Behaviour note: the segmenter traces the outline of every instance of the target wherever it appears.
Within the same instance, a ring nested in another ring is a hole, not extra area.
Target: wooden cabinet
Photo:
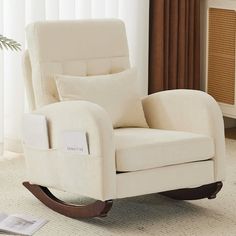
[[[218,101],[225,117],[236,118],[236,78],[235,80],[236,74],[236,0],[209,0],[207,6],[207,38],[206,71],[206,91],[211,95]]]

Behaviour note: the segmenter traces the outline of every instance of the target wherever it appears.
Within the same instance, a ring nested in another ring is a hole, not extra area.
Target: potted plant
[[[0,34],[0,49],[2,49],[3,51],[4,48],[8,50],[9,49],[15,51],[20,51],[21,49],[21,45],[17,42],[16,41],[3,36],[3,35]]]

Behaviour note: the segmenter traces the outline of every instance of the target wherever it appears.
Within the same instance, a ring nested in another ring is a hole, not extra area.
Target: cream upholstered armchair
[[[48,129],[45,134],[49,142],[48,148],[40,148],[24,143],[24,150],[28,174],[28,182],[23,183],[37,198],[50,208],[64,215],[75,218],[84,217],[105,216],[112,206],[112,200],[154,193],[159,193],[178,200],[191,200],[205,198],[214,199],[222,186],[225,174],[225,154],[223,121],[221,112],[215,100],[205,93],[199,91],[185,90],[176,90],[159,92],[138,100],[137,91],[133,93],[134,82],[132,78],[135,74],[134,69],[130,69],[128,48],[124,23],[118,20],[87,20],[83,21],[36,22],[27,27],[28,50],[25,54],[23,61],[27,92],[33,117],[42,116],[46,118]],[[82,131],[86,131],[89,148],[89,154],[81,154],[77,152],[66,151],[61,148],[59,138],[64,131]],[[58,199],[47,189],[53,188],[89,197],[96,200],[92,204],[77,206],[68,204]],[[29,124],[29,128],[34,134],[35,126]],[[127,107],[122,111],[122,104]]]

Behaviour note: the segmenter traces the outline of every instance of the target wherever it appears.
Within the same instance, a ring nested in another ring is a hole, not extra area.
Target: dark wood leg
[[[50,192],[48,188],[42,186],[31,184],[28,182],[23,182],[23,185],[37,198],[48,207],[53,210],[63,215],[73,218],[84,218],[101,217],[105,217],[111,208],[114,201],[110,200],[104,202],[99,200],[92,203],[88,205],[75,205],[66,203],[62,201],[57,198]]]
[[[221,189],[223,185],[223,183],[221,182],[218,182],[214,183],[205,185],[195,188],[190,188],[174,190],[160,193],[161,194],[170,198],[177,200],[196,200],[205,198],[212,199],[216,198],[217,194]]]

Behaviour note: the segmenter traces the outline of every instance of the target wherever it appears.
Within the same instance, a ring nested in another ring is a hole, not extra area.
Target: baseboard
[[[23,149],[21,140],[16,139],[18,140],[6,138],[4,139],[4,143],[5,141],[4,146],[5,150],[18,153],[23,153]]]
[[[4,144],[2,143],[0,143],[0,156],[2,156],[4,151]]]

